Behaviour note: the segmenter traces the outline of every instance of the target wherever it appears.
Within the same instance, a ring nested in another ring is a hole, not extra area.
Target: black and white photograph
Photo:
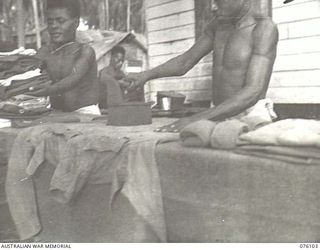
[[[72,249],[87,243],[102,247],[109,243],[180,243],[159,245],[194,245],[188,243],[209,243],[209,248],[231,246],[237,249],[243,243],[263,247],[267,243],[293,243],[293,249],[320,249],[320,0],[0,0],[0,248],[11,249],[37,248]]]

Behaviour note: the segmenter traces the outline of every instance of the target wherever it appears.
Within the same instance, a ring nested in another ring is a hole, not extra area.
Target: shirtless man
[[[144,101],[143,91],[134,91],[128,92],[127,89],[131,84],[123,80],[126,75],[121,69],[123,65],[125,58],[126,51],[122,46],[118,45],[111,50],[111,56],[109,65],[101,70],[99,74],[99,107],[104,109],[114,105],[117,105],[126,102],[140,102]]]
[[[50,96],[51,108],[63,111],[68,112],[89,108],[95,113],[99,112],[98,105],[98,84],[96,59],[94,50],[89,45],[81,44],[76,42],[76,30],[79,24],[80,12],[80,3],[76,0],[48,0],[47,15],[48,30],[50,37],[50,45],[41,48],[36,56],[44,61],[44,67],[53,83],[46,83],[30,89],[29,95],[38,96]]]
[[[251,107],[261,99],[265,98],[275,59],[278,39],[278,31],[276,26],[270,18],[256,15],[253,11],[252,0],[212,0],[212,11],[216,12],[215,17],[208,25],[204,33],[194,45],[186,52],[151,70],[137,74],[132,74],[128,76],[128,81],[133,81],[132,87],[142,87],[147,81],[158,78],[173,76],[180,76],[186,73],[206,55],[213,50],[213,70],[212,74],[213,86],[213,99],[214,107],[203,112],[190,117],[181,119],[174,123],[159,129],[164,132],[177,132],[190,123],[202,119],[220,120],[237,115]]]

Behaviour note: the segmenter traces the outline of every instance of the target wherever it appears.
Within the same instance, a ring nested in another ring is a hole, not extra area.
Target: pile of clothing
[[[273,109],[273,102],[269,99],[264,99],[257,102],[253,107],[242,113],[232,118],[222,121],[217,121],[215,122],[207,120],[201,120],[190,124],[183,129],[180,134],[182,145],[189,147],[210,147],[220,149],[232,149],[236,148],[238,139],[241,134],[246,133],[273,122],[277,117]]]
[[[260,128],[256,130],[241,135],[237,143],[237,148],[235,152],[241,154],[257,156],[258,157],[275,159],[295,164],[316,165],[320,165],[320,121],[305,119],[285,119]]]
[[[42,66],[43,62],[32,54],[29,50],[23,50],[19,49],[12,52],[0,53],[0,100],[5,100],[11,97],[19,95],[28,92],[32,89],[36,88],[40,84],[50,82],[49,76],[41,71]]]
[[[204,120],[198,121],[189,125],[182,130],[180,134],[180,138],[182,145],[189,147],[209,147],[217,149],[230,150],[238,154],[254,156],[261,158],[267,158],[295,164],[314,165],[320,164],[320,121],[304,119],[289,119],[273,122],[271,116],[268,118],[267,112],[260,109],[261,112],[250,113],[240,118],[235,118],[219,122]]]
[[[0,118],[4,118],[2,121],[9,124],[5,119],[9,119],[18,118],[22,116],[29,116],[40,115],[48,112],[49,101],[48,98],[40,98],[31,96],[23,95],[31,90],[36,88],[38,85],[51,82],[49,76],[45,73],[41,72],[43,62],[35,56],[36,50],[20,48],[10,52],[0,52]]]
[[[166,242],[167,238],[160,179],[155,156],[156,144],[178,140],[177,135],[173,133],[169,134],[150,132],[154,129],[150,125],[129,127],[106,126],[97,124],[90,126],[83,124],[48,124],[40,126],[27,128],[20,132],[15,140],[12,148],[9,162],[6,183],[6,191],[9,208],[21,240],[26,240],[38,234],[42,227],[38,211],[36,190],[33,181],[38,169],[48,166],[55,167],[53,175],[48,186],[54,199],[62,204],[72,202],[87,184],[99,184],[112,183],[112,188],[110,202],[111,208],[116,201],[116,197],[121,194],[125,196],[140,217],[147,223],[158,238],[160,242]]]

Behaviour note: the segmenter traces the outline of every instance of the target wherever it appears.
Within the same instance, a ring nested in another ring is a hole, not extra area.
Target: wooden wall
[[[274,21],[278,24],[280,39],[278,46],[278,55],[276,60],[268,94],[276,103],[320,103],[320,0],[296,0],[288,4],[283,4],[284,0],[261,0],[256,2],[256,8],[265,14],[270,14],[270,8],[272,3],[272,14]],[[194,1],[200,0],[146,0],[146,10],[149,56],[149,66],[152,68],[183,52],[195,42],[195,20]],[[146,88],[146,94],[154,98],[156,91],[167,90],[175,90],[187,95],[187,100],[202,100],[211,99],[211,54],[205,58],[188,73],[182,77],[153,80]]]
[[[195,23],[194,0],[146,0],[146,12],[148,36],[149,62],[150,69],[185,51],[192,46],[195,40]],[[154,99],[157,91],[168,90],[175,90],[186,95],[188,100],[199,99],[211,99],[211,56],[209,55],[184,76],[180,77],[161,79],[150,82],[146,89],[146,94],[152,99]]]
[[[283,0],[273,0],[273,20],[278,24],[280,39],[278,46],[278,55],[275,63],[274,70],[268,94],[276,103],[320,103],[320,0],[296,0],[288,4],[283,4]]]

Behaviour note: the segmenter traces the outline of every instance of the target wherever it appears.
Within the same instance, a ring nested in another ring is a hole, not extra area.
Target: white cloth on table
[[[240,135],[249,131],[249,130],[253,130],[270,123],[277,117],[273,109],[273,102],[269,99],[264,99],[259,101],[252,107],[238,115],[227,119],[223,121],[214,121],[202,120],[194,122],[187,126],[181,131],[180,136],[183,145],[193,147],[209,147],[223,149],[232,149],[236,147],[238,139]]]
[[[21,74],[15,75],[6,79],[0,80],[0,86],[4,86],[7,87],[11,85],[12,81],[17,80],[24,80],[29,79],[38,76],[42,75],[41,74],[41,70],[38,68],[39,69],[31,70]]]
[[[299,146],[320,147],[320,121],[305,119],[284,119],[276,122],[262,127],[256,130],[240,136],[239,144],[275,145],[288,146]]]
[[[83,107],[75,111],[74,112],[82,114],[100,115],[101,115],[101,113],[98,105],[91,105],[89,106]]]
[[[0,56],[5,56],[20,55],[24,55],[33,56],[37,54],[36,50],[32,49],[26,49],[23,47],[21,47],[19,48],[9,52],[0,52]]]

